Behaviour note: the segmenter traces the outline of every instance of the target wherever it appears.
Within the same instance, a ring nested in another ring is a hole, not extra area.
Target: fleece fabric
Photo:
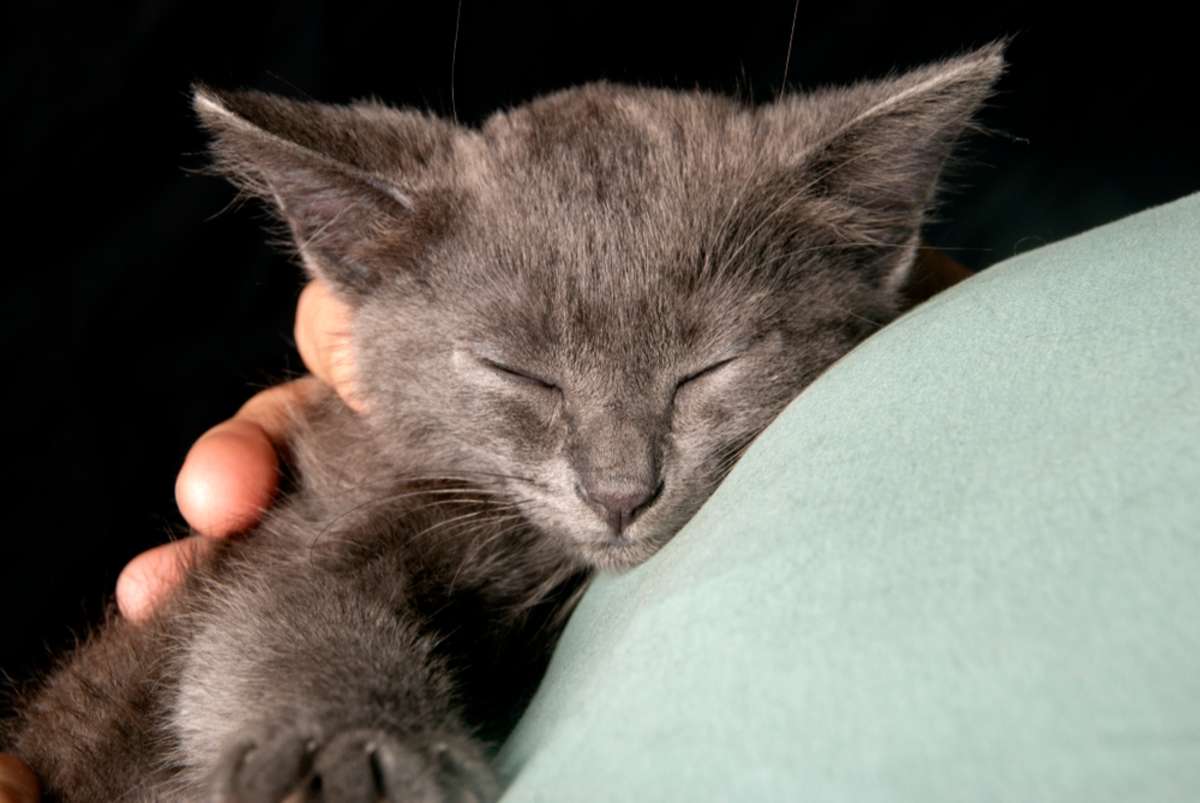
[[[866,341],[802,394],[759,440],[693,521],[654,560],[624,575],[598,578],[569,624],[540,692],[501,756],[510,784],[505,803],[612,801],[825,801],[829,803],[980,801],[1112,803],[1200,801],[1200,194],[1004,262],[936,297]]]

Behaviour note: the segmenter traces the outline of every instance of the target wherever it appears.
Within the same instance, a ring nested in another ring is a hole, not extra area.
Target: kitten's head
[[[366,416],[383,449],[395,451],[396,464],[431,474],[466,475],[500,490],[547,536],[560,539],[593,565],[620,568],[646,559],[692,516],[748,444],[805,385],[893,314],[943,162],[1003,68],[999,45],[892,79],[782,99],[759,108],[705,93],[659,91],[598,84],[557,93],[493,116],[477,131],[417,113],[367,103],[343,107],[290,101],[258,93],[197,90],[195,106],[214,137],[216,163],[245,188],[276,203],[309,270],[329,283],[355,310],[353,340]]]

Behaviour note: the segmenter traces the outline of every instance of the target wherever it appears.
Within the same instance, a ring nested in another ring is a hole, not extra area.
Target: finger
[[[198,533],[214,537],[223,537],[243,531],[256,523],[272,501],[278,482],[278,446],[283,443],[291,420],[289,411],[295,405],[304,405],[319,387],[314,379],[304,378],[265,390],[248,401],[234,418],[213,428],[198,439],[189,452],[177,478],[175,489],[177,504],[185,519]]]
[[[915,261],[905,282],[901,289],[908,306],[914,306],[953,285],[973,275],[972,271],[937,249],[922,246],[918,251]]]
[[[187,572],[212,544],[203,538],[192,536],[151,549],[134,558],[123,570],[118,579],[116,591],[118,607],[122,615],[127,619],[134,622],[144,621],[172,590],[178,586]]]
[[[361,410],[362,406],[357,390],[353,356],[350,346],[351,313],[349,307],[334,295],[324,282],[311,281],[303,290],[298,301],[295,326],[295,340],[302,359],[312,373],[334,389],[352,409]]]
[[[14,756],[0,753],[0,803],[37,803],[40,794],[37,779],[29,768]]]

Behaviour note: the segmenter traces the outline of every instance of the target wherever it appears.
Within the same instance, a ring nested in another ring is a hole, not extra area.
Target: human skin
[[[131,560],[117,580],[116,598],[122,615],[133,621],[145,620],[165,596],[176,586],[195,557],[218,540],[252,528],[272,501],[277,490],[279,449],[286,438],[290,407],[303,404],[322,384],[331,385],[353,409],[362,407],[355,396],[352,367],[346,347],[350,311],[321,282],[312,282],[302,291],[297,307],[295,334],[298,351],[312,375],[264,390],[249,400],[230,419],[205,432],[189,450],[177,478],[175,490],[178,507],[195,534],[148,550]],[[15,756],[0,754],[0,803],[37,803],[39,792],[35,775]]]
[[[295,343],[311,375],[264,390],[247,401],[232,418],[205,432],[189,450],[176,480],[175,494],[178,507],[195,534],[154,548],[134,558],[120,574],[115,595],[122,615],[133,621],[143,621],[180,579],[196,555],[217,540],[252,528],[272,501],[277,489],[279,448],[286,438],[290,407],[304,404],[322,383],[332,386],[353,409],[361,406],[355,397],[352,366],[346,349],[350,310],[321,282],[313,281],[303,290],[298,302],[295,329]]]
[[[143,621],[180,580],[195,556],[218,540],[251,529],[271,503],[277,489],[279,450],[287,435],[288,409],[301,404],[323,384],[332,386],[352,409],[361,409],[362,403],[356,398],[353,368],[348,346],[350,311],[323,283],[314,281],[300,293],[294,335],[299,352],[312,375],[264,390],[246,402],[234,416],[204,433],[188,452],[176,481],[176,500],[182,514],[196,534],[150,549],[131,560],[117,581],[116,597],[121,614],[132,621]],[[970,271],[937,250],[922,249],[905,290],[909,305],[916,304],[971,275]],[[0,754],[0,803],[36,803],[39,797],[36,778],[22,762],[12,756]]]

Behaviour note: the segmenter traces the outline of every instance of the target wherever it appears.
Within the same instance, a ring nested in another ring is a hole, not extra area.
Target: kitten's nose
[[[605,520],[613,534],[620,534],[632,524],[635,519],[651,506],[661,493],[663,485],[661,481],[654,484],[644,482],[624,480],[591,480],[576,485],[576,493]]]

